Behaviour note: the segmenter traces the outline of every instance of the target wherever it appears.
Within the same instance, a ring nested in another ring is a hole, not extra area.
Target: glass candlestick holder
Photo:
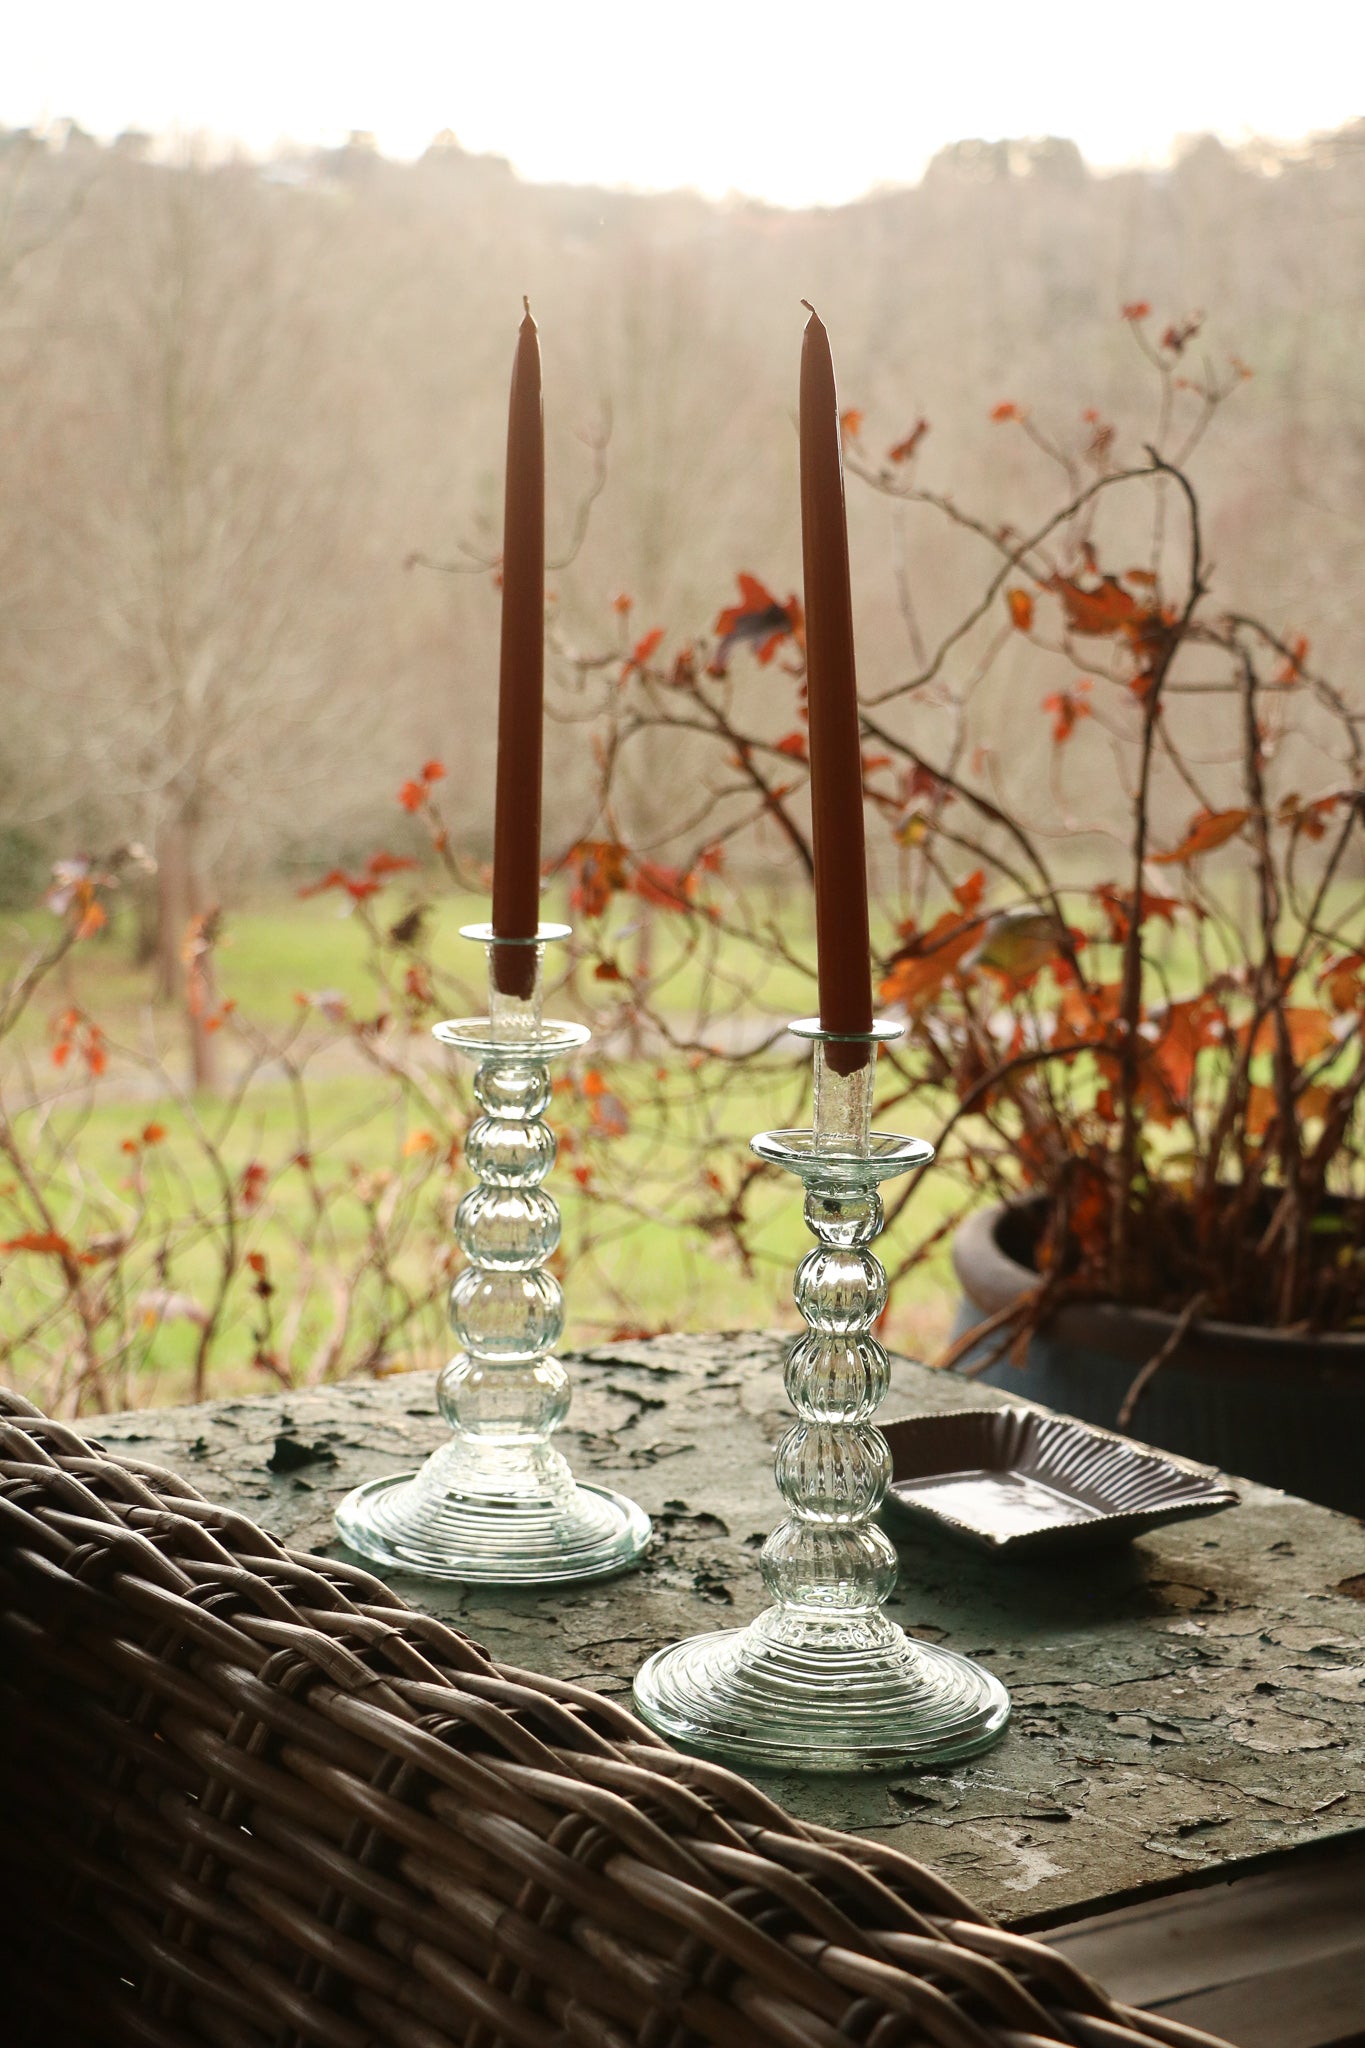
[[[870,1248],[883,1223],[880,1185],[932,1160],[934,1150],[919,1139],[870,1131],[878,1042],[899,1036],[900,1026],[879,1022],[867,1036],[831,1034],[809,1019],[790,1028],[815,1043],[814,1128],[765,1132],[752,1140],[752,1151],[803,1181],[805,1221],[818,1242],[797,1267],[794,1295],[807,1329],[787,1347],[785,1385],[796,1416],[777,1447],[774,1473],[788,1516],[763,1545],[760,1570],[773,1603],[747,1627],[693,1637],[657,1653],[642,1666],[633,1686],[638,1711],[655,1729],[685,1747],[747,1766],[833,1772],[925,1765],[973,1754],[997,1739],[1009,1717],[1009,1695],[993,1675],[957,1653],[912,1639],[883,1612],[897,1579],[897,1552],[874,1518],[890,1479],[889,1448],[872,1420],[889,1386],[889,1359],[871,1330],[886,1300],[886,1273]]]
[[[636,1503],[609,1490],[577,1482],[552,1438],[570,1407],[569,1374],[553,1353],[564,1321],[562,1291],[548,1264],[560,1240],[560,1212],[544,1186],[557,1146],[543,1115],[551,1099],[549,1060],[578,1051],[591,1036],[584,1026],[542,1018],[543,943],[568,937],[568,926],[542,924],[534,941],[496,940],[490,925],[467,926],[463,935],[488,947],[489,1015],[438,1024],[434,1036],[477,1061],[475,1093],[481,1112],[466,1136],[465,1156],[479,1183],[458,1204],[453,1231],[468,1262],[453,1285],[449,1311],[460,1349],[438,1378],[438,1405],[453,1434],[417,1472],[374,1480],[350,1493],[336,1512],[337,1531],[351,1550],[380,1565],[430,1579],[517,1585],[583,1580],[617,1572],[637,1561],[650,1539],[651,1523]],[[533,947],[532,972],[509,951]]]

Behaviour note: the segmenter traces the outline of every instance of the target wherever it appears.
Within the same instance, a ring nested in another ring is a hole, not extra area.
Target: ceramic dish
[[[1235,1504],[1240,1496],[1210,1470],[1072,1419],[1014,1406],[933,1414],[882,1424],[894,1465],[884,1511],[888,1521],[930,1521],[995,1553],[1028,1556],[1121,1541],[1173,1521],[1212,1514]]]

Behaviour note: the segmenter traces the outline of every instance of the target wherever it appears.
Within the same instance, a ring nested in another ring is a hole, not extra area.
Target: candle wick
[[[529,301],[529,297],[523,294],[523,301],[524,311],[527,318],[531,318],[531,311]]]

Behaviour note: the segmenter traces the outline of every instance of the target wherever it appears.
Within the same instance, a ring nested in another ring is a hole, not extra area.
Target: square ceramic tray
[[[882,1424],[894,1465],[884,1511],[888,1521],[931,1521],[995,1553],[1030,1556],[1124,1540],[1168,1522],[1211,1514],[1235,1504],[1240,1496],[1207,1469],[1074,1420],[1019,1405],[927,1415]]]

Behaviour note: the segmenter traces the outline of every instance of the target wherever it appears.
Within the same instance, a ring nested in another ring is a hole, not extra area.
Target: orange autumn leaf
[[[1314,841],[1324,838],[1327,831],[1327,820],[1336,810],[1342,800],[1342,792],[1334,792],[1305,803],[1296,793],[1289,794],[1280,803],[1276,811],[1276,822]]]
[[[1043,700],[1042,709],[1052,715],[1052,734],[1054,743],[1061,744],[1069,739],[1079,721],[1092,714],[1092,706],[1085,700],[1092,686],[1087,678],[1078,683],[1075,690],[1052,693]]]
[[[97,901],[90,901],[85,906],[76,930],[76,936],[78,940],[91,937],[107,924],[107,913]]]
[[[1074,580],[1057,575],[1049,579],[1046,587],[1061,598],[1068,630],[1081,636],[1098,637],[1113,635],[1125,630],[1135,619],[1139,610],[1137,600],[1111,575],[1103,573],[1093,585],[1086,587]]]
[[[642,671],[663,640],[664,629],[657,626],[642,636],[623,665],[621,678],[623,682],[633,673]]]
[[[1292,1058],[1299,1066],[1315,1059],[1335,1045],[1335,1036],[1330,1018],[1325,1011],[1305,1006],[1288,1006],[1281,1012]],[[1261,1019],[1251,1037],[1250,1050],[1252,1057],[1273,1054],[1278,1047],[1279,1035],[1275,1017],[1269,1014]],[[1245,1040],[1247,1033],[1245,1027],[1239,1035]]]
[[[776,751],[793,758],[804,760],[808,757],[807,737],[803,731],[795,730],[785,735],[774,743]]]
[[[1242,807],[1219,812],[1202,810],[1193,817],[1182,840],[1174,848],[1162,853],[1153,853],[1148,857],[1153,865],[1182,864],[1210,852],[1235,836],[1246,823],[1249,813]]]
[[[1026,632],[1032,628],[1034,613],[1034,603],[1031,593],[1021,588],[1012,588],[1005,594],[1012,623],[1019,631]]]
[[[627,850],[620,842],[586,841],[577,843],[568,856],[566,863],[573,877],[570,893],[570,905],[573,910],[592,917],[603,916],[612,894],[627,888]]]
[[[1136,323],[1144,320],[1150,315],[1151,309],[1149,302],[1145,300],[1138,300],[1125,303],[1121,309],[1121,318],[1126,321]]]
[[[929,427],[927,419],[921,416],[906,437],[892,446],[888,452],[889,461],[899,464],[910,459],[916,452]]]
[[[1273,679],[1280,686],[1289,687],[1301,680],[1303,665],[1309,653],[1310,643],[1306,636],[1298,635],[1291,644],[1283,662]]]
[[[860,409],[852,408],[843,412],[840,417],[840,423],[843,433],[851,438],[855,438],[860,434],[864,418],[864,412]]]
[[[1122,894],[1112,883],[1095,887],[1092,893],[1105,912],[1109,927],[1108,936],[1112,943],[1121,944],[1129,935],[1132,898]],[[1161,918],[1173,926],[1176,913],[1188,907],[1180,898],[1159,895],[1143,890],[1140,894],[1140,915],[1144,920],[1149,917]]]
[[[383,876],[403,871],[414,870],[419,866],[415,858],[395,855],[383,849],[370,855],[366,863],[366,874],[372,878]]]
[[[1325,993],[1334,1011],[1341,1015],[1365,1006],[1365,952],[1343,952],[1329,958],[1318,974],[1318,985]]]
[[[1170,1003],[1150,1013],[1147,1029],[1156,1031],[1150,1055],[1179,1105],[1187,1102],[1194,1079],[1199,1052],[1225,1042],[1227,1022],[1225,1011],[1215,999],[1206,994]]]
[[[977,909],[983,897],[985,886],[985,876],[983,868],[977,868],[953,888],[952,893],[955,901],[963,912],[969,914]]]
[[[692,910],[696,885],[695,877],[676,867],[640,859],[636,864],[628,885],[641,900],[657,907],[676,910]]]
[[[424,765],[421,772],[421,779],[428,784],[445,778],[446,770],[443,763],[437,759],[429,759]]]
[[[67,1259],[73,1257],[73,1249],[68,1240],[55,1232],[43,1232],[31,1231],[1,1242],[0,1251],[6,1252],[29,1251],[37,1253],[51,1254]]]
[[[1010,401],[1003,401],[991,409],[990,418],[994,423],[1001,423],[1018,420],[1022,416],[1018,405]]]
[[[612,608],[619,616],[625,616],[632,608],[634,599],[628,594],[622,591],[612,601]]]
[[[962,918],[946,910],[926,932],[913,936],[892,961],[879,989],[881,1001],[899,1004],[913,1012],[924,1005],[978,942],[979,924],[975,918]]]
[[[167,1138],[167,1127],[159,1122],[150,1122],[144,1128],[141,1135],[141,1143],[146,1146],[154,1146],[159,1144]]]
[[[783,605],[767,587],[748,572],[738,572],[740,602],[722,610],[715,621],[717,644],[709,665],[711,675],[724,675],[731,649],[746,642],[754,644],[756,657],[762,666],[771,662],[781,642],[790,635],[799,648],[804,646],[804,616],[801,603],[793,593]]]
[[[401,1151],[403,1158],[411,1158],[435,1151],[437,1142],[435,1136],[429,1129],[421,1128],[409,1133],[404,1139]]]
[[[1248,1089],[1244,1117],[1247,1136],[1253,1139],[1263,1138],[1271,1125],[1279,1121],[1279,1103],[1275,1090],[1258,1082]],[[1300,1122],[1324,1116],[1332,1104],[1332,1091],[1323,1084],[1314,1083],[1300,1091],[1294,1099],[1295,1121]]]
[[[422,781],[410,780],[402,785],[398,794],[398,801],[405,810],[414,813],[420,809],[427,796],[427,787]]]

